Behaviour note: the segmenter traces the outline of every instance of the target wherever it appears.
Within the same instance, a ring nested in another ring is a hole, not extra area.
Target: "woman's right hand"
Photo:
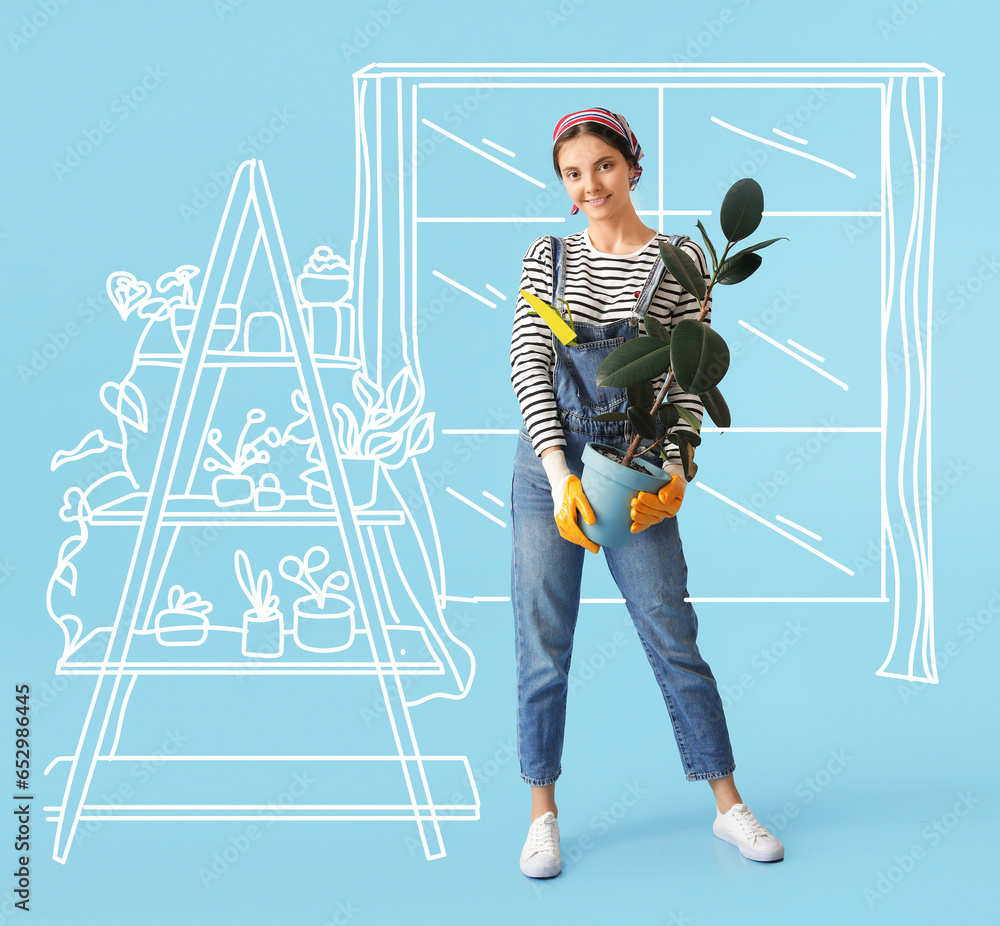
[[[579,545],[593,553],[598,553],[599,546],[584,535],[577,521],[577,515],[581,514],[587,524],[594,524],[596,520],[593,510],[584,493],[579,477],[571,474],[564,483],[561,506],[554,516],[561,536],[566,540]]]

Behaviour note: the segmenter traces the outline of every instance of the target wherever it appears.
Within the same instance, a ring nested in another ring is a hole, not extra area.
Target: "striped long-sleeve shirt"
[[[565,238],[564,264],[565,276],[564,294],[575,321],[600,325],[628,318],[658,254],[657,241],[667,241],[670,236],[659,233],[642,248],[629,254],[607,254],[594,248],[587,229]],[[518,293],[514,316],[510,355],[511,381],[536,455],[551,447],[563,447],[566,443],[557,415],[553,384],[554,354],[551,331],[540,317],[532,313],[525,299]],[[681,319],[697,319],[699,311],[696,299],[681,288],[670,272],[665,274],[650,304],[649,313],[669,330]],[[547,236],[534,239],[524,255],[520,288],[551,304],[553,287],[550,245]],[[701,419],[704,409],[698,396],[683,392],[675,382],[669,387],[669,401],[685,406]],[[704,252],[690,239],[681,246],[694,261],[707,283],[709,275]],[[667,444],[668,464],[681,462],[675,445]],[[661,376],[654,384],[658,390],[664,380]],[[710,309],[705,320],[710,321]]]

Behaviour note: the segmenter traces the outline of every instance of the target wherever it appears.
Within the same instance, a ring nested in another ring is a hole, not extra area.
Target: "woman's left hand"
[[[630,512],[632,520],[631,533],[638,533],[668,517],[674,517],[682,504],[686,482],[679,474],[673,474],[669,482],[656,494],[641,492],[632,500]]]

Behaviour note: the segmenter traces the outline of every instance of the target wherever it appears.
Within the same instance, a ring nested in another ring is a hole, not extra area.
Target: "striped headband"
[[[625,138],[637,161],[645,156],[636,137],[630,128],[624,116],[599,107],[592,108],[568,114],[560,119],[553,132],[553,146],[562,133],[572,126],[584,122],[596,122],[609,128]],[[635,189],[642,172],[642,167],[637,164],[634,169],[634,173],[629,186],[630,191]],[[580,211],[575,204],[571,211],[571,215],[575,215]]]

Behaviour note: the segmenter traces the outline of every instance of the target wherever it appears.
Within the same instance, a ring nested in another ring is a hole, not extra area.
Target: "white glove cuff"
[[[542,464],[550,483],[555,513],[561,508],[565,486],[571,474],[566,462],[564,452],[560,450],[555,450],[542,456]]]
[[[682,464],[676,463],[664,463],[662,468],[665,473],[672,476],[675,475],[679,477],[686,487],[687,481],[685,477]]]

